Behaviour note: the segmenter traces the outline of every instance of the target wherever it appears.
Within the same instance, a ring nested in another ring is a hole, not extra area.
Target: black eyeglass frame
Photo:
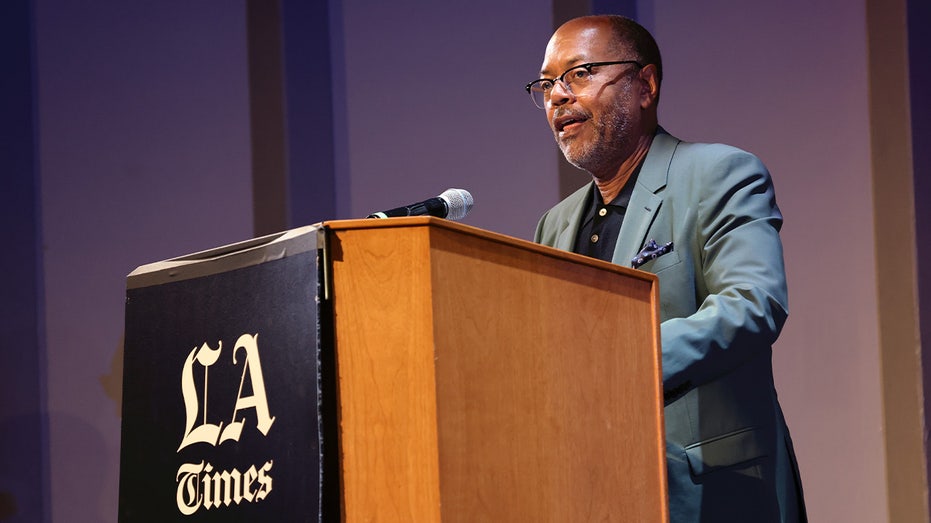
[[[566,75],[575,70],[581,68],[586,70],[588,74],[592,75],[592,68],[601,66],[612,65],[634,64],[642,69],[644,65],[637,61],[633,60],[624,60],[620,61],[615,61],[593,62],[581,64],[568,69],[556,78],[540,78],[529,83],[524,87],[533,100],[533,86],[542,82],[551,82],[554,87],[557,82],[562,82],[569,92],[572,92],[571,89],[564,79]],[[538,92],[545,95],[546,91],[541,88]],[[538,106],[534,99],[534,104]]]

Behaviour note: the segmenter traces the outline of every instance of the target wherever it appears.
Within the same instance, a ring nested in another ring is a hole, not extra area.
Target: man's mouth
[[[578,127],[588,119],[586,116],[577,114],[566,114],[554,118],[553,124],[555,131],[559,134],[570,131]]]

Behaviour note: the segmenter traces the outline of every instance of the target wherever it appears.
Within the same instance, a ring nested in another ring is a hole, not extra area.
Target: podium
[[[433,217],[328,222],[141,267],[128,276],[120,492],[120,521],[463,521],[668,521],[656,276]]]

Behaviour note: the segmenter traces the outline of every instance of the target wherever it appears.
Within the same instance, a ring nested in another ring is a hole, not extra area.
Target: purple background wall
[[[732,2],[714,1],[657,3],[653,13],[656,35],[664,52],[666,73],[660,121],[683,139],[731,143],[757,153],[771,170],[785,221],[783,232],[789,289],[789,319],[773,352],[777,388],[796,445],[812,521],[850,521],[877,522],[886,520],[881,398],[874,256],[869,131],[866,23],[864,5],[843,0],[755,2],[734,10]],[[852,467],[857,473],[837,474]]]
[[[51,503],[53,521],[114,521],[116,516],[120,427],[119,411],[125,275],[140,264],[252,237],[249,115],[244,4],[225,1],[132,3],[118,1],[76,2],[51,0],[36,2],[39,133],[47,340],[47,375]]]
[[[152,5],[103,0],[89,4],[59,0],[21,0],[3,23],[15,29],[0,54],[16,82],[0,90],[5,106],[21,110],[2,121],[4,186],[4,223],[13,233],[16,256],[3,259],[4,274],[16,274],[10,294],[22,308],[3,312],[2,382],[1,443],[22,450],[13,462],[1,453],[0,492],[17,496],[18,521],[115,521],[118,485],[120,360],[125,275],[137,265],[253,236],[253,180],[263,176],[252,168],[248,45],[246,1],[164,2]],[[812,521],[888,521],[876,302],[869,134],[866,15],[863,5],[838,0],[741,3],[740,10],[721,0],[700,3],[639,1],[637,17],[656,34],[666,61],[661,123],[683,139],[732,143],[757,153],[772,170],[786,223],[784,230],[792,312],[775,354],[777,387],[797,444]],[[331,68],[320,55],[303,62],[301,49],[319,49],[294,21],[319,22],[305,4],[284,1],[285,78],[291,227],[315,218],[299,209],[302,196],[331,208],[331,218],[358,217],[461,185],[475,195],[476,207],[465,223],[529,239],[538,216],[558,199],[558,153],[541,114],[526,98],[521,86],[536,75],[552,25],[550,5],[524,0],[503,4],[489,0],[448,4],[417,0],[333,2],[327,4]],[[913,76],[916,144],[927,138],[927,72]],[[320,142],[332,143],[331,171],[318,174]],[[303,96],[307,85],[332,79],[332,91]],[[920,217],[929,213],[919,196],[928,192],[924,181],[915,188]],[[927,171],[928,159],[916,153],[916,181]],[[327,197],[313,192],[317,175],[328,184]],[[913,49],[928,38],[912,32]],[[15,473],[30,463],[36,474]]]
[[[341,217],[362,217],[375,210],[393,207],[438,194],[448,187],[464,187],[472,193],[477,204],[465,223],[530,239],[538,217],[557,196],[555,151],[542,113],[532,105],[521,87],[538,74],[542,45],[549,37],[551,22],[548,9],[532,9],[527,1],[504,5],[494,0],[479,0],[454,4],[417,0],[400,0],[393,2],[347,1],[342,6],[343,54],[335,60],[345,64],[346,174],[348,179],[349,207]]]
[[[24,0],[0,3],[0,70],[4,72],[0,87],[0,164],[3,188],[0,192],[0,224],[5,232],[4,251],[0,265],[0,272],[4,278],[0,293],[0,433],[0,521],[4,521],[18,513],[23,520],[42,521],[47,508],[43,503],[48,497],[47,429],[45,388],[41,232],[35,115],[34,30],[30,3]]]

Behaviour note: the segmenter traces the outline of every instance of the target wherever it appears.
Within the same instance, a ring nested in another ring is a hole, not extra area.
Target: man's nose
[[[561,80],[554,81],[554,84],[550,91],[550,103],[554,106],[560,106],[570,101],[576,99],[574,95],[566,84]]]

